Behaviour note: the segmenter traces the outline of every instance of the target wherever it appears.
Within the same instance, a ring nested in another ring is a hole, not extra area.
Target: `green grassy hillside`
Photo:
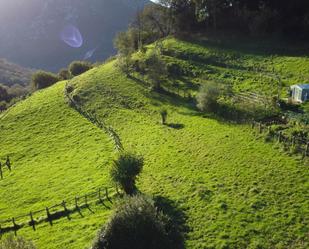
[[[145,157],[145,168],[138,181],[138,187],[142,192],[163,198],[179,211],[186,222],[185,229],[185,248],[307,248],[309,244],[308,235],[309,199],[308,168],[305,161],[287,155],[280,150],[278,145],[264,142],[263,138],[258,138],[247,125],[238,125],[198,113],[194,106],[179,96],[149,92],[148,83],[139,75],[129,78],[115,68],[115,62],[110,62],[73,79],[70,83],[74,89],[72,93],[84,109],[109,125],[118,133],[126,150],[137,152]],[[13,171],[0,182],[0,219],[9,217],[61,201],[68,196],[72,197],[91,190],[101,185],[109,185],[108,168],[115,153],[111,139],[66,104],[63,91],[66,82],[62,82],[50,88],[39,92],[10,110],[0,121],[1,143],[0,158],[11,155],[13,163]],[[205,79],[220,79],[227,82],[232,79],[235,89],[256,91],[261,89],[273,93],[273,82],[258,81],[260,73],[254,71],[250,65],[256,64],[269,67],[274,60],[285,76],[287,85],[305,79],[307,72],[305,65],[309,62],[305,57],[280,56],[272,59],[266,54],[259,55],[236,49],[215,47],[209,44],[183,42],[173,39],[164,41],[166,61],[179,65],[184,72],[181,78],[173,79],[187,87],[189,82],[192,88]],[[105,222],[110,211],[96,205],[94,212],[86,211],[84,217],[74,214],[71,220],[61,219],[52,226],[45,222],[34,232],[30,229],[21,229],[20,234],[35,240],[39,248],[83,248],[90,244],[96,230]],[[168,110],[168,126],[161,125],[159,111],[163,107]],[[173,84],[171,79],[164,84]]]
[[[291,85],[300,83],[309,82],[309,59],[306,55],[306,52],[302,53],[302,49],[296,46],[292,47],[286,44],[281,45],[277,43],[240,42],[224,40],[219,43],[201,39],[190,41],[182,41],[172,38],[163,41],[163,52],[168,63],[172,64],[176,64],[180,66],[183,77],[176,79],[184,89],[192,87],[192,83],[199,83],[206,80],[214,80],[223,82],[232,85],[236,91],[251,91],[263,94],[270,95],[278,93],[278,75],[282,84],[282,96],[287,94],[286,88]],[[169,83],[176,83],[174,81]]]
[[[110,138],[67,105],[64,98],[64,81],[50,88],[36,93],[28,99],[20,103],[9,111],[5,117],[1,119],[1,143],[0,158],[4,159],[9,154],[13,165],[11,173],[4,169],[4,179],[0,181],[0,220],[21,215],[60,203],[64,200],[90,192],[101,186],[111,186],[106,169],[110,163],[114,153],[114,145]],[[36,232],[29,230],[27,237],[32,238],[40,248],[82,248],[89,243],[98,228],[104,221],[106,209],[100,207],[100,215],[96,214],[96,219],[88,218],[81,219],[77,224],[84,229],[75,229],[77,221],[73,218],[71,222],[60,221],[51,228],[47,222],[42,228],[38,228]],[[22,229],[21,234],[26,233]],[[86,211],[88,215],[92,213]]]

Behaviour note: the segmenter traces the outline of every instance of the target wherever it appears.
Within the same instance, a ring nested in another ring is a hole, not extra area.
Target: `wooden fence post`
[[[112,200],[109,198],[108,193],[108,188],[105,188],[106,196],[107,200],[111,203],[112,203]]]
[[[5,163],[9,170],[10,172],[11,170],[11,164],[9,156],[7,156],[6,163]]]
[[[52,225],[52,221],[50,211],[49,213],[49,209],[50,208],[46,207],[46,211],[48,222],[49,220],[50,225]]]
[[[64,209],[64,212],[67,213],[68,211],[67,206],[66,208],[66,203],[63,199],[62,205]]]
[[[278,135],[279,135],[278,137],[278,141],[280,144],[282,137],[282,132],[280,131]]]
[[[101,196],[101,189],[99,187],[98,194],[99,201],[102,201]]]
[[[88,206],[88,199],[86,194],[84,198],[85,198],[85,205]]]
[[[79,209],[78,204],[78,197],[75,197],[75,208],[78,210]]]
[[[17,225],[15,221],[15,219],[13,216],[12,220],[15,237],[17,234]]]
[[[309,143],[307,143],[306,146],[305,156],[308,156],[309,152]]]
[[[296,140],[296,139],[294,135],[292,137],[292,145],[294,148]]]
[[[30,212],[30,227],[31,225],[34,231],[36,230],[35,227],[35,221],[34,221],[32,212]]]
[[[1,181],[3,178],[2,165],[0,161],[0,173]]]

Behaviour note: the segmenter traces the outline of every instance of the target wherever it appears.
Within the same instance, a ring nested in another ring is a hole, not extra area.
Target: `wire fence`
[[[309,141],[299,137],[292,135],[293,136],[288,136],[284,135],[282,131],[276,131],[272,129],[272,127],[262,123],[253,121],[251,125],[253,129],[258,129],[259,134],[266,133],[267,133],[267,137],[270,139],[278,141],[278,142],[283,144],[285,149],[291,149],[289,150],[303,155],[303,157],[305,157],[309,156]]]
[[[69,85],[67,84],[65,88],[65,95],[69,102],[70,106],[71,106],[83,116],[106,133],[111,137],[115,144],[116,150],[121,151],[124,149],[119,136],[118,135],[111,126],[106,125],[104,122],[99,120],[96,116],[96,115],[90,113],[83,109],[70,95],[68,91],[68,89]]]
[[[31,212],[9,218],[0,220],[0,238],[4,233],[14,232],[17,236],[17,231],[23,228],[31,227],[35,231],[38,225],[42,223],[47,222],[53,225],[53,221],[66,217],[70,220],[70,215],[77,212],[81,214],[81,210],[87,208],[89,209],[89,204],[102,204],[105,208],[109,208],[108,203],[113,204],[112,197],[115,197],[118,193],[117,188],[114,192],[112,188],[98,188],[98,190],[86,194],[81,196],[76,196],[73,198],[68,199],[61,202],[52,206],[48,206],[39,210],[29,211]]]

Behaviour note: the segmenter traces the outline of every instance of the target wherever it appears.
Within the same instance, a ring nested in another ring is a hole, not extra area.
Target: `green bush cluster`
[[[32,85],[35,90],[43,89],[48,87],[54,84],[60,80],[60,79],[57,75],[53,73],[40,70],[40,71],[35,72],[32,76]]]
[[[111,218],[104,228],[99,233],[92,247],[92,249],[150,249],[170,249],[175,248],[172,242],[172,238],[169,237],[170,233],[169,232],[170,226],[169,217],[158,211],[157,207],[152,199],[141,195],[136,195],[136,196],[124,198],[118,205],[116,210]]]
[[[72,76],[77,76],[93,68],[92,64],[90,62],[84,61],[74,61],[69,65],[68,70]]]

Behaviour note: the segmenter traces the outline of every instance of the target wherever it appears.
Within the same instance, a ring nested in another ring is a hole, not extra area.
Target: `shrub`
[[[12,235],[10,236],[9,236],[5,239],[0,241],[0,249],[35,249],[35,247],[33,243],[29,241],[27,241],[21,237],[15,237]]]
[[[7,103],[3,101],[0,101],[0,112],[1,112],[7,109]]]
[[[42,89],[50,86],[54,84],[60,80],[58,76],[52,73],[43,71],[36,71],[32,76],[32,84],[35,89]]]
[[[160,113],[162,120],[162,124],[165,125],[167,120],[168,113],[166,109],[162,109],[161,108]]]
[[[153,90],[156,91],[160,92],[162,90],[161,83],[161,82],[167,74],[166,65],[163,59],[159,50],[157,49],[153,49],[147,56],[145,60],[145,63],[147,75],[153,85]]]
[[[197,107],[202,111],[207,112],[205,111],[212,112],[213,112],[217,110],[218,105],[218,101],[220,94],[220,90],[219,86],[215,83],[213,82],[209,82],[201,87],[196,97],[197,103]]]
[[[136,178],[141,172],[143,167],[144,161],[143,163],[143,158],[130,153],[123,153],[119,155],[119,156],[115,161],[114,159],[113,165],[111,171],[111,176],[112,180],[122,188],[126,194],[131,195],[133,195],[136,191],[136,185],[135,187]]]
[[[9,95],[7,89],[4,85],[0,84],[0,101],[8,101],[9,97]]]
[[[72,76],[77,76],[91,69],[92,69],[92,64],[86,61],[73,61],[69,66],[69,71]]]
[[[169,230],[170,226],[168,217],[161,212],[158,212],[153,200],[143,196],[139,195],[137,196],[124,198],[124,201],[119,204],[115,212],[107,224],[105,228],[102,229],[94,243],[92,249],[145,249],[143,248],[152,249],[157,249],[162,248],[167,249],[174,248],[170,239],[169,238]]]
[[[68,69],[66,69],[64,68],[60,70],[58,74],[59,78],[61,79],[59,80],[67,80],[71,78],[71,75]]]
[[[133,62],[130,56],[121,55],[119,54],[117,58],[116,64],[115,64],[117,68],[118,68],[124,73],[128,76],[132,72],[133,66]]]

